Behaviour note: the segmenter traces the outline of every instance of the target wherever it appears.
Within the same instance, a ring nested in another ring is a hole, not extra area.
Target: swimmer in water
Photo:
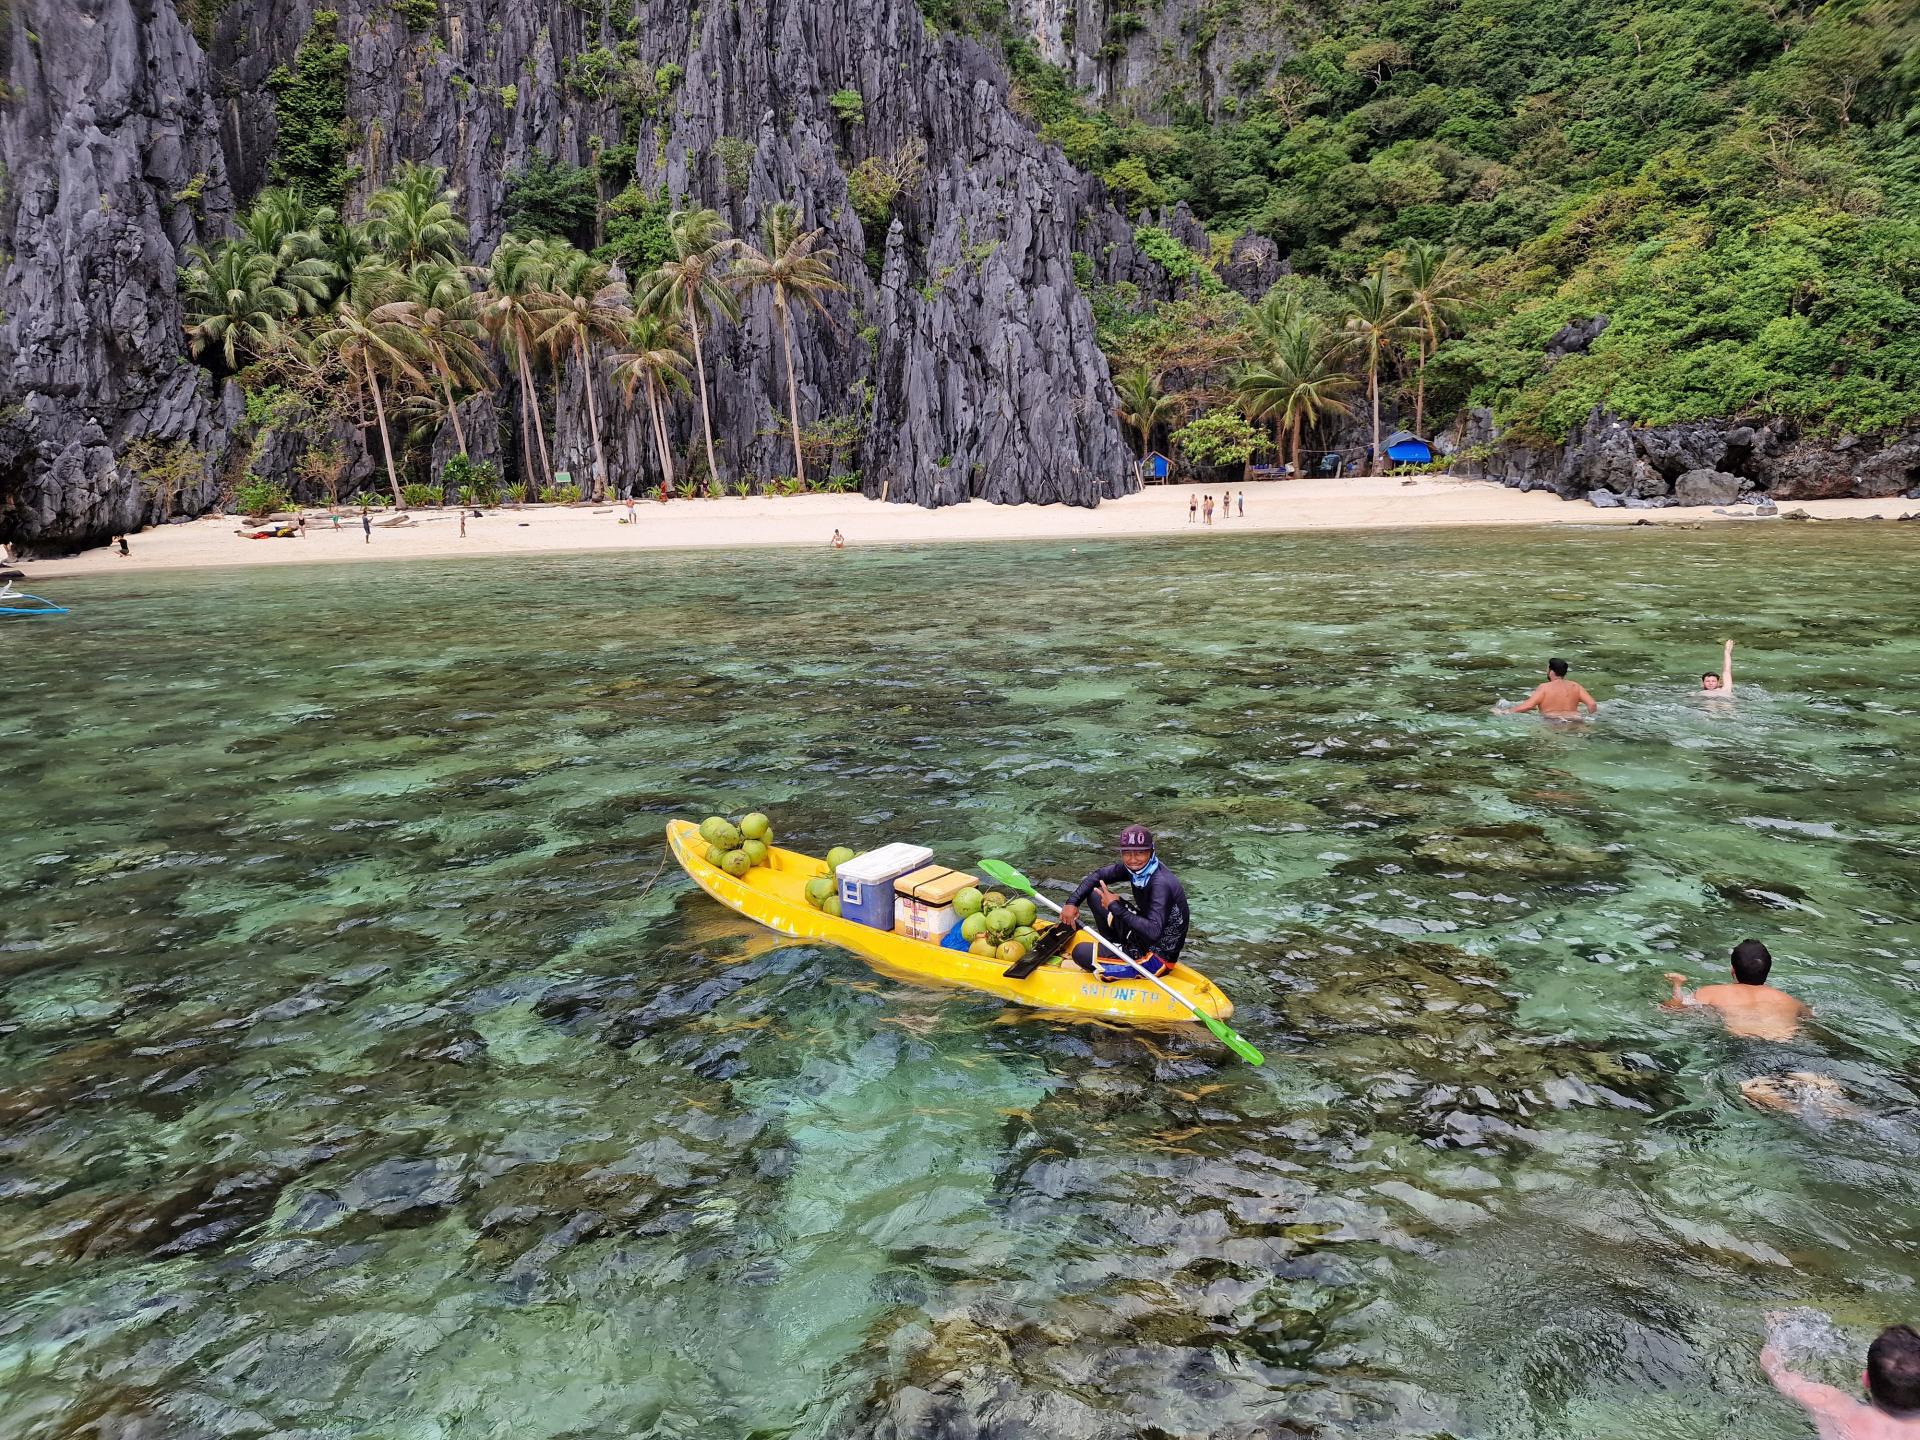
[[[1764,944],[1748,938],[1732,949],[1731,962],[1736,983],[1701,986],[1690,996],[1683,991],[1687,976],[1671,971],[1663,977],[1673,985],[1672,997],[1662,1005],[1669,1009],[1705,1007],[1715,1009],[1730,1034],[1747,1038],[1783,1041],[1792,1039],[1811,1008],[1794,997],[1767,984],[1772,957]]]
[[[1502,701],[1493,707],[1496,714],[1518,714],[1537,709],[1547,718],[1570,718],[1576,716],[1583,705],[1590,714],[1597,715],[1598,704],[1583,687],[1567,678],[1569,667],[1565,660],[1556,657],[1549,660],[1549,680],[1537,687],[1520,705],[1509,707]]]
[[[1734,641],[1729,638],[1724,640],[1722,671],[1717,675],[1712,672],[1705,672],[1702,676],[1701,688],[1703,692],[1726,697],[1732,697],[1734,684],[1732,660]]]
[[[1784,1315],[1769,1314],[1769,1336],[1760,1358],[1761,1368],[1780,1392],[1801,1405],[1813,1420],[1820,1440],[1920,1440],[1920,1334],[1906,1324],[1887,1327],[1869,1346],[1863,1378],[1864,1398],[1806,1378],[1789,1368],[1779,1349]]]

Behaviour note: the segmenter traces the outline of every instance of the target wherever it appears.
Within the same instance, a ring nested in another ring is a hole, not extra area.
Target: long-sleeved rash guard
[[[1183,885],[1164,863],[1158,864],[1144,885],[1135,883],[1125,864],[1114,863],[1091,872],[1074,891],[1070,903],[1080,907],[1101,881],[1115,889],[1123,880],[1132,891],[1133,909],[1115,905],[1109,928],[1117,942],[1136,960],[1151,951],[1171,963],[1177,961],[1188,934],[1189,910]]]

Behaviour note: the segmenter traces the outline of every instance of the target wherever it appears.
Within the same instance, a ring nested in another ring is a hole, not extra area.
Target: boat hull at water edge
[[[673,819],[666,828],[671,851],[686,872],[709,896],[749,919],[796,940],[826,942],[853,951],[880,970],[909,980],[959,986],[1039,1009],[1094,1016],[1131,1023],[1193,1023],[1191,1016],[1144,978],[1110,984],[1072,965],[1045,965],[1023,981],[1005,977],[1003,962],[877,929],[814,909],[805,898],[806,881],[827,874],[823,859],[772,847],[766,863],[737,878],[705,859],[706,844],[693,823]],[[1232,1015],[1232,1001],[1202,974],[1183,964],[1165,979],[1200,1011],[1222,1020]]]

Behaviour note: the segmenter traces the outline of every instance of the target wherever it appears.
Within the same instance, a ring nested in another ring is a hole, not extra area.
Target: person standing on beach
[[[1199,503],[1198,495],[1194,493],[1190,493],[1189,512],[1189,523],[1195,523],[1197,520]]]
[[[461,538],[465,538],[467,532],[466,525],[467,514],[464,508],[460,511],[459,518],[459,534]]]
[[[1245,494],[1243,489],[1238,496],[1238,510],[1240,518],[1244,518],[1245,510]]]
[[[1733,679],[1732,656],[1735,642],[1730,638],[1723,640],[1723,669],[1717,676],[1712,672],[1705,672],[1702,677],[1701,691],[1731,698],[1733,691]]]
[[[1520,705],[1509,707],[1503,702],[1496,703],[1493,713],[1518,714],[1538,709],[1547,718],[1573,718],[1583,705],[1590,714],[1597,715],[1598,704],[1583,687],[1567,678],[1569,667],[1564,659],[1556,657],[1549,660],[1549,680],[1539,686]]]
[[[626,500],[627,522],[631,525],[637,524],[637,500],[630,490]]]
[[[830,543],[832,548],[839,550],[845,548],[845,540],[840,530],[836,528],[833,533]]]
[[[363,533],[365,538],[365,543],[371,545],[371,521],[369,508],[363,505],[362,514]]]
[[[1204,523],[1208,526],[1212,526],[1214,509],[1214,501],[1211,493],[1206,493],[1203,502],[1203,509]]]

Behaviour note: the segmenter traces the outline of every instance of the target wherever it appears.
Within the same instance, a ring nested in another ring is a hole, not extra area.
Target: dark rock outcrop
[[[1545,350],[1546,356],[1551,359],[1585,352],[1610,324],[1610,316],[1602,314],[1569,322],[1548,341]]]
[[[1492,479],[1522,490],[1547,489],[1572,500],[1603,490],[1628,502],[1670,500],[1678,505],[1725,505],[1757,490],[1777,500],[1853,497],[1883,498],[1901,494],[1920,482],[1920,433],[1887,440],[1801,435],[1789,421],[1704,421],[1638,428],[1597,409],[1557,447],[1499,437],[1489,411],[1470,410],[1445,442],[1459,458],[1454,473]]]
[[[19,0],[6,15],[8,104],[0,107],[0,156],[8,179],[0,206],[0,243],[11,255],[0,294],[0,534],[46,546],[79,545],[165,516],[170,509],[205,509],[216,493],[241,401],[187,358],[175,277],[187,249],[231,209],[217,121],[205,81],[205,56],[169,0]]]
[[[1738,499],[1744,484],[1740,476],[1723,471],[1706,468],[1698,468],[1683,473],[1674,483],[1674,498],[1677,504],[1688,506],[1711,506],[1732,504]]]

